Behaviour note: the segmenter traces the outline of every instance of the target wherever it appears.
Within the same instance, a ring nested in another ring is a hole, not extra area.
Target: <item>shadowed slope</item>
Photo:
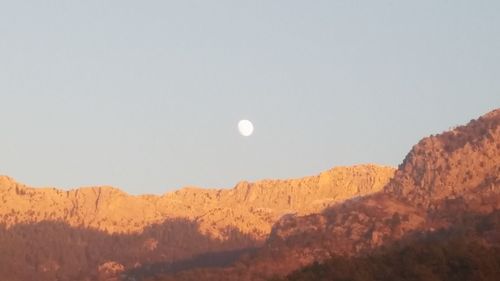
[[[72,227],[65,223],[45,221],[32,224],[18,224],[9,228],[0,224],[0,274],[3,280],[17,281],[26,280],[114,280],[127,269],[160,262],[173,267],[186,268],[197,266],[219,266],[224,265],[239,255],[255,247],[257,241],[233,228],[224,229],[229,239],[224,240],[214,239],[199,232],[199,224],[183,219],[170,219],[162,223],[149,226],[140,234],[109,234],[103,231],[85,228]],[[203,258],[197,257],[203,253]]]
[[[470,215],[467,221],[447,229],[415,235],[409,235],[396,243],[389,244],[365,255],[350,257],[335,255],[322,263],[315,263],[289,275],[289,277],[273,281],[306,281],[310,280],[321,281],[333,281],[350,280],[355,281],[378,280],[451,280],[467,280],[496,281],[500,275],[500,216],[500,212],[496,211],[488,215]]]

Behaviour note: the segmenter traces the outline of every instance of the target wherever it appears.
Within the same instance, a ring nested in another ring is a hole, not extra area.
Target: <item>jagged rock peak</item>
[[[496,109],[475,120],[471,120],[467,125],[457,127],[450,131],[422,139],[418,144],[413,147],[386,188],[387,192],[394,193],[411,201],[428,205],[432,201],[459,194],[463,192],[486,186],[489,187],[497,181],[500,174],[500,110]]]

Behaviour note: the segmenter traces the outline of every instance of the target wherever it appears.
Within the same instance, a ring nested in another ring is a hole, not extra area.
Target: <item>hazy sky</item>
[[[370,162],[397,166],[418,139],[466,122],[500,105],[500,1],[185,1],[17,1],[0,1],[0,172],[29,185],[69,188],[88,185],[114,185],[132,193],[161,193],[187,185],[210,187],[231,187],[240,180],[296,177],[315,174],[330,167]],[[254,122],[255,134],[247,139],[239,135],[236,127],[238,120],[247,118]]]

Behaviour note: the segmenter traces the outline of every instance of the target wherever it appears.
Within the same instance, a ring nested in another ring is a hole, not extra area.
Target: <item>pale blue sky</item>
[[[0,171],[30,185],[68,188],[87,185],[114,185],[132,193],[161,193],[187,185],[210,187],[231,187],[240,180],[296,177],[314,174],[334,166],[372,162],[396,166],[420,138],[466,122],[500,105],[500,1],[146,1],[0,1]],[[248,138],[241,137],[236,130],[237,120],[246,118],[254,122],[255,134]]]

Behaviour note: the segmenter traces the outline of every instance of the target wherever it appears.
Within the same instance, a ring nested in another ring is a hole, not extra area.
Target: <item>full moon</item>
[[[254,128],[253,124],[248,120],[240,120],[238,123],[238,127],[239,133],[243,136],[247,137],[253,134]]]

